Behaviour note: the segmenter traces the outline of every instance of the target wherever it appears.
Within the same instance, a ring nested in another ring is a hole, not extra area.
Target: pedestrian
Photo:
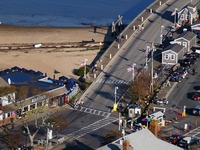
[[[186,124],[184,124],[184,132],[186,132],[188,127],[188,125]]]
[[[190,132],[192,129],[192,125],[190,125],[189,128]]]
[[[193,70],[193,75],[195,75],[196,69],[194,67],[193,69],[192,72]]]
[[[84,103],[83,99],[82,101],[81,99],[81,105],[85,104]]]
[[[144,29],[144,24],[142,24],[142,32]]]

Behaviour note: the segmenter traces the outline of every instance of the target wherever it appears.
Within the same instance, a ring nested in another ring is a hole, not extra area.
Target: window
[[[184,20],[184,14],[181,14],[181,15],[180,19],[183,20]]]
[[[187,45],[187,42],[183,42],[183,45],[186,49]]]
[[[35,104],[31,104],[33,105],[30,105],[30,110],[36,109],[35,108]]]
[[[168,60],[169,59],[169,55],[167,54],[165,54],[165,59]]]
[[[38,107],[42,106],[42,102],[38,102],[37,105]]]
[[[11,97],[12,96],[8,95],[8,103],[12,102],[11,101]]]
[[[10,112],[9,112],[7,117],[9,118],[10,116]]]
[[[25,107],[24,108],[24,112],[28,111],[28,106],[27,106]]]
[[[173,54],[169,55],[172,57],[170,57],[172,61],[173,60],[175,59],[175,55]]]

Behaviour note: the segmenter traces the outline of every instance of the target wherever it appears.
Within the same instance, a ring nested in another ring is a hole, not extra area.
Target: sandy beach
[[[79,68],[81,63],[87,58],[89,65],[97,55],[99,48],[91,50],[81,51],[84,48],[68,48],[62,49],[60,48],[52,49],[44,48],[46,49],[38,48],[31,48],[23,51],[19,50],[14,50],[10,49],[6,50],[0,50],[0,70],[2,70],[16,66],[43,72],[46,73],[49,77],[53,77],[54,69],[61,73],[56,74],[56,79],[60,76],[64,75],[70,78],[70,77],[79,78],[73,74],[73,70]],[[0,47],[17,45],[30,44],[28,45],[40,43],[47,45],[51,43],[56,44],[55,45],[59,46],[59,43],[63,43],[78,42],[95,40],[95,43],[98,43],[106,41],[112,41],[113,39],[110,34],[107,27],[100,27],[96,29],[96,32],[94,32],[94,28],[90,27],[86,28],[60,28],[28,27],[21,27],[0,25],[0,33],[1,37],[0,42]]]

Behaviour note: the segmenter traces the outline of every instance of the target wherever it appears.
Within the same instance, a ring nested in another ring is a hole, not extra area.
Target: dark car
[[[182,61],[182,65],[187,65],[185,66],[189,65],[189,66],[195,63],[195,60],[192,58],[188,57],[186,58]]]
[[[198,139],[194,137],[185,137],[179,141],[177,145],[178,146],[182,148],[189,148],[191,146],[199,143],[199,139]]]
[[[199,92],[195,92],[192,96],[192,99],[196,101],[199,101],[200,99],[200,93]]]
[[[181,82],[182,77],[180,76],[181,75],[176,72],[174,72],[171,77],[170,80],[172,82]]]
[[[193,109],[192,112],[193,115],[200,116],[200,109]]]
[[[191,58],[195,60],[199,59],[200,55],[199,57],[199,53],[192,52],[194,53],[187,54],[187,56],[185,57]]]
[[[170,136],[166,139],[169,141],[169,142],[176,145],[183,137],[180,135],[175,135],[177,134]]]

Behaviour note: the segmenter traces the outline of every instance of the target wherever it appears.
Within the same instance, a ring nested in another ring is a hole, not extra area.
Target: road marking
[[[97,79],[96,82],[101,83],[114,84],[123,84],[128,85],[132,82],[131,81],[119,80],[105,79]]]
[[[112,114],[109,112],[105,112],[100,110],[96,110],[91,108],[81,107],[83,106],[75,108],[73,109],[75,110],[83,112],[88,113],[95,115],[106,117],[108,117]]]
[[[119,118],[109,117],[108,118],[104,118],[97,121],[91,124],[76,131],[67,135],[67,137],[71,138],[72,137],[76,139],[77,139],[87,134],[97,130],[112,123],[113,122],[117,121],[118,119]]]

